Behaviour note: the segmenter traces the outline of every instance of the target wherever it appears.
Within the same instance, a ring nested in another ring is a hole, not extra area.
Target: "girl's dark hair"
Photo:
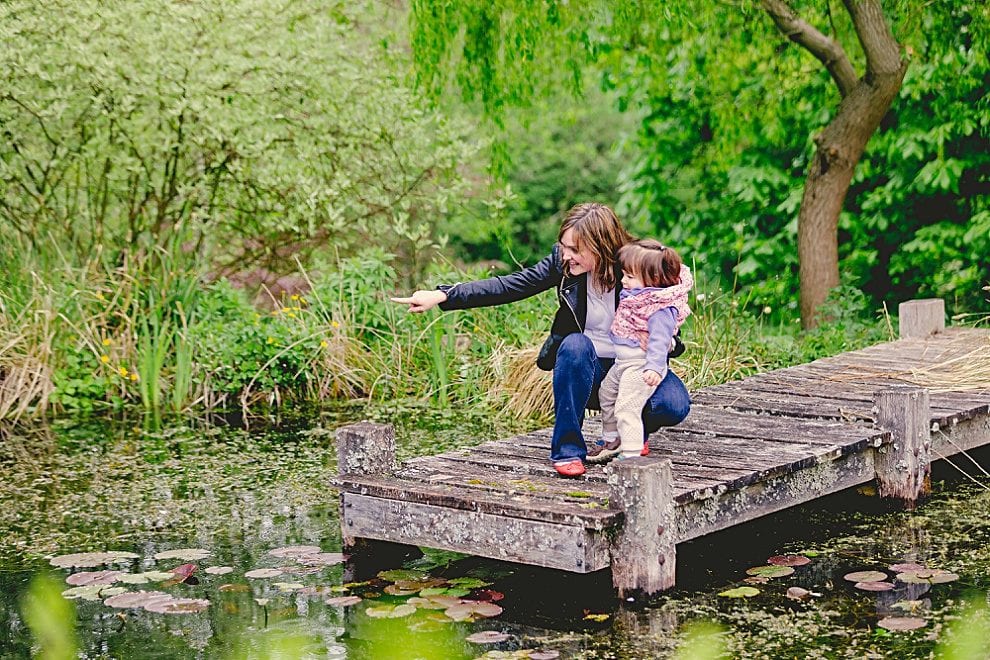
[[[560,228],[558,235],[558,241],[568,229],[573,229],[578,247],[586,246],[596,256],[596,266],[592,277],[603,292],[614,289],[617,283],[615,271],[618,250],[632,238],[624,228],[612,209],[602,203],[588,202],[576,205],[569,210]]]
[[[653,239],[642,239],[628,243],[620,248],[618,252],[618,258],[623,270],[637,276],[647,287],[667,287],[679,283],[682,260],[676,251]]]

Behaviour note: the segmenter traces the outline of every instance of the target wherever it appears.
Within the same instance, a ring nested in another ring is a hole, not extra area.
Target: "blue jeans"
[[[551,449],[551,461],[564,461],[575,458],[584,459],[587,453],[587,448],[581,431],[585,409],[599,409],[598,389],[606,373],[613,364],[614,359],[597,357],[592,340],[580,333],[574,333],[565,337],[559,348],[553,372],[554,411],[555,415]],[[643,412],[644,431],[648,434],[664,426],[672,426],[682,421],[690,412],[690,397],[684,384],[669,368],[667,374],[650,399]]]

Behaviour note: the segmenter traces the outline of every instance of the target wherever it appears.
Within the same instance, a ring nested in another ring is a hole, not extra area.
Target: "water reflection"
[[[0,572],[0,657],[30,658],[32,644],[18,605],[44,551],[129,550],[142,556],[125,567],[131,572],[167,569],[184,562],[155,562],[152,555],[167,548],[200,547],[212,552],[208,560],[196,561],[198,584],[180,584],[169,589],[212,602],[206,612],[174,616],[108,608],[100,602],[77,601],[77,629],[84,658],[241,658],[281,649],[291,657],[402,658],[475,658],[491,650],[533,649],[566,657],[653,658],[671,654],[686,623],[705,617],[727,624],[734,656],[745,657],[756,647],[796,655],[817,647],[839,655],[862,651],[918,658],[932,653],[934,641],[924,639],[963,591],[960,584],[896,584],[894,590],[867,594],[842,578],[851,570],[887,570],[891,564],[911,562],[960,572],[964,584],[980,586],[990,564],[986,492],[949,480],[934,500],[912,515],[888,511],[874,499],[850,491],[678,547],[678,589],[648,602],[620,603],[613,598],[608,571],[583,576],[472,558],[430,571],[446,579],[469,575],[491,583],[487,588],[503,595],[501,616],[469,622],[446,622],[439,612],[421,609],[406,618],[384,619],[369,617],[366,607],[406,600],[381,593],[386,582],[344,588],[348,584],[373,579],[382,568],[396,568],[416,558],[415,550],[394,546],[355,556],[345,564],[253,581],[243,576],[249,569],[286,564],[266,554],[274,547],[311,544],[329,552],[341,550],[335,495],[324,486],[335,469],[330,433],[300,424],[302,431],[249,435],[198,429],[147,437],[119,427],[85,442],[85,434],[50,435],[37,445],[42,451],[30,455],[26,441],[2,463],[5,503],[18,511],[3,514],[0,547],[6,570]],[[771,555],[804,551],[813,559],[790,576],[754,585],[762,593],[746,601],[717,597],[719,592],[744,581],[747,568],[764,564]],[[926,631],[878,636],[873,633],[878,618],[916,614],[932,621]],[[466,638],[477,631],[506,632],[507,640],[492,644],[471,643]],[[356,606],[328,605],[327,597],[347,593],[366,598]],[[786,598],[787,587],[796,585],[821,595],[799,602]],[[231,574],[217,577],[203,572],[211,564],[235,567]],[[409,445],[429,444],[423,429]],[[454,445],[470,440],[460,437],[439,442]],[[907,638],[914,644],[905,656],[902,645]]]

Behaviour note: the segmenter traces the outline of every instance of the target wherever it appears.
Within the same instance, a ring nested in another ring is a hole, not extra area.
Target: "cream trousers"
[[[657,387],[646,384],[643,380],[642,372],[645,366],[645,358],[617,359],[601,383],[599,393],[602,415],[603,432],[618,431],[622,456],[638,456],[643,446],[644,432],[641,415],[644,407]]]

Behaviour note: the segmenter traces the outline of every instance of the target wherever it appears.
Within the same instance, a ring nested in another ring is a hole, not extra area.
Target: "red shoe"
[[[648,456],[650,452],[650,449],[648,443],[644,441],[644,444],[642,449],[640,453],[640,456]]]
[[[563,463],[555,463],[554,466],[555,471],[562,477],[573,478],[585,474],[586,470],[581,460],[575,460]]]

